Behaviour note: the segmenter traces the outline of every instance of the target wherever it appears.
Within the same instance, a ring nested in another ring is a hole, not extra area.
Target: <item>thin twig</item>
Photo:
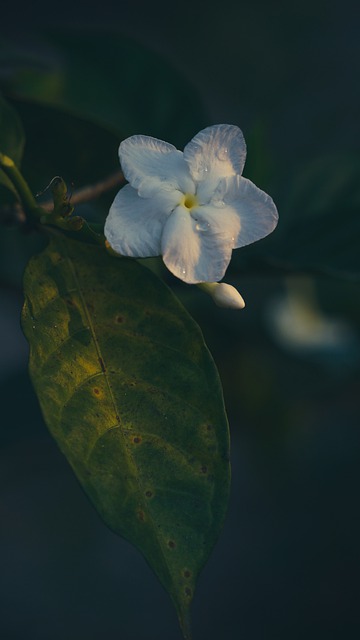
[[[88,202],[97,198],[104,193],[118,186],[122,185],[125,181],[124,175],[121,171],[117,171],[106,178],[94,184],[83,187],[75,191],[72,195],[70,201],[72,205]],[[53,207],[53,202],[49,200],[41,203],[41,207],[47,211],[52,211]]]

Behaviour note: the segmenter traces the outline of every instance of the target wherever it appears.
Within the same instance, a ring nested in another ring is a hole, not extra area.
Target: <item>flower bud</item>
[[[242,297],[235,287],[226,283],[200,283],[198,286],[212,297],[217,306],[227,308],[238,309],[242,309],[245,307],[245,303]]]

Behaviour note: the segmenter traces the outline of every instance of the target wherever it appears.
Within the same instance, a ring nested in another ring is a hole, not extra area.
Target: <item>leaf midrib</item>
[[[121,426],[121,422],[115,398],[110,384],[105,361],[102,356],[102,352],[96,334],[92,319],[85,299],[82,290],[75,266],[69,253],[65,241],[64,244],[64,253],[75,282],[80,298],[88,323],[98,357],[104,364],[104,369],[103,373],[109,393],[110,398],[114,409],[115,417],[119,424],[119,430],[125,443],[123,432]],[[161,540],[158,529],[154,523],[153,516],[148,506],[142,499],[143,505],[148,514],[155,537],[158,542],[159,547],[172,584],[177,583],[173,579],[172,572],[168,564],[166,555],[164,552],[164,541]],[[142,497],[144,493],[144,488],[142,485],[138,468],[133,457],[126,446],[124,446],[126,456],[133,466],[137,471],[137,483]]]

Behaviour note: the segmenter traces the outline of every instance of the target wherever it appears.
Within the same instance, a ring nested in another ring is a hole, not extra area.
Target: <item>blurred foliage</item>
[[[2,154],[3,153],[11,156],[15,163],[20,167],[24,146],[24,133],[21,121],[14,110],[10,107],[4,99],[0,95],[0,121],[1,143]],[[0,174],[1,180],[3,174]]]
[[[29,60],[27,53],[0,43],[0,63],[4,69],[0,76],[5,93],[11,97],[55,107],[94,123],[115,134],[121,139],[138,132],[172,141],[179,146],[185,144],[191,136],[204,125],[204,112],[193,89],[184,78],[169,65],[165,59],[115,33],[69,29],[63,30],[46,31],[37,42],[37,49],[42,42],[45,49],[43,55],[37,53],[36,60]]]
[[[69,114],[57,108],[49,107],[31,102],[13,101],[14,107],[21,118],[26,132],[26,147],[23,160],[22,171],[35,192],[39,192],[45,189],[53,177],[60,174],[68,185],[70,191],[84,185],[98,181],[119,168],[118,153],[119,140],[117,136],[89,121]]]
[[[330,276],[341,277],[358,281],[360,277],[360,255],[359,248],[360,226],[360,161],[358,156],[349,154],[319,157],[299,167],[294,174],[287,172],[278,198],[274,196],[280,212],[279,224],[275,233],[262,241],[234,253],[231,268],[232,273],[247,271],[253,267],[255,271],[268,269],[285,273],[297,272],[322,273]]]
[[[24,147],[24,132],[21,120],[15,110],[11,108],[9,104],[2,98],[0,92],[0,148],[2,153],[11,157],[18,166],[20,166]],[[0,168],[0,205],[9,200],[14,202],[14,193],[16,196],[16,191],[4,172]],[[9,189],[12,194],[7,194]]]

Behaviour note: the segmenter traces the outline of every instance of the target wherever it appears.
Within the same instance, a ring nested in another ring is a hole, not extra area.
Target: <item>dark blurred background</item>
[[[244,173],[272,195],[280,210],[279,239],[291,217],[309,220],[300,261],[284,240],[280,269],[259,267],[242,273],[243,263],[236,257],[226,280],[238,286],[248,305],[242,313],[219,310],[200,292],[179,286],[178,293],[200,324],[222,377],[232,437],[233,484],[229,511],[223,533],[199,581],[193,609],[195,640],[269,639],[353,639],[360,637],[359,588],[359,394],[360,390],[359,275],[353,247],[359,247],[359,227],[347,228],[346,211],[360,205],[358,173],[354,168],[359,149],[359,41],[356,3],[317,0],[298,2],[224,0],[218,4],[195,0],[172,4],[160,1],[110,4],[105,1],[95,6],[78,3],[12,5],[2,9],[1,35],[37,55],[37,32],[54,26],[106,29],[132,39],[161,55],[190,82],[185,99],[201,96],[206,124],[229,121],[242,127],[248,144],[248,161]],[[27,348],[18,323],[22,300],[19,281],[24,259],[12,236],[3,249],[0,289],[0,382],[2,419],[0,433],[0,638],[7,640],[97,640],[101,638],[132,640],[180,639],[171,603],[139,554],[105,528],[83,494],[67,464],[47,432],[26,372]],[[326,264],[317,259],[322,232],[313,240],[312,216],[328,214],[337,225]],[[122,74],[126,60],[109,61],[114,76]]]

